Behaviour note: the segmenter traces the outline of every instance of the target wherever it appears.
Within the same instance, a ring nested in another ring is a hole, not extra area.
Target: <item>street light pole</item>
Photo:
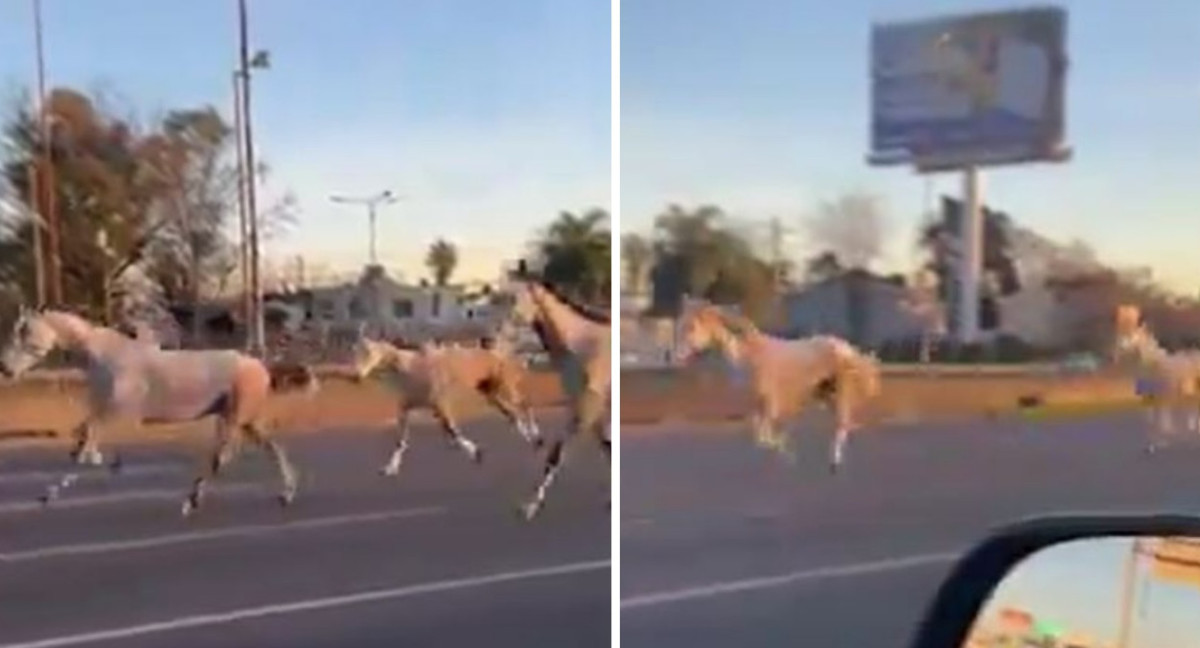
[[[401,197],[397,196],[390,190],[385,190],[372,196],[360,197],[331,196],[330,200],[335,203],[348,204],[358,204],[365,205],[368,210],[369,232],[369,258],[372,265],[378,265],[376,225],[377,221],[377,206],[383,204],[392,204],[399,201]]]

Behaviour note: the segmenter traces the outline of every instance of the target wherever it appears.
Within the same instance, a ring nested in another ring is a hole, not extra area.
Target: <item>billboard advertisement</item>
[[[1066,14],[1061,8],[1040,7],[872,26],[870,48],[870,163],[877,165],[913,164],[933,170],[1066,159],[1064,114],[1067,59],[1065,50]]]

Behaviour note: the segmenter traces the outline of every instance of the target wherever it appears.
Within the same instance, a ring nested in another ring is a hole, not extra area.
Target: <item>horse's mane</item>
[[[611,326],[611,312],[581,303],[567,296],[559,291],[551,284],[543,279],[536,282],[553,297],[565,305],[581,317],[593,323],[607,326]]]

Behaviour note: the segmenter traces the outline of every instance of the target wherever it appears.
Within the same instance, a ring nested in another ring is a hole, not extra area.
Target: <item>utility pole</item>
[[[41,250],[35,248],[35,255],[42,257],[42,273],[40,302],[62,305],[61,266],[59,236],[50,123],[46,101],[42,12],[40,0],[32,0],[34,26],[36,70],[37,116],[40,138],[40,163],[35,166],[37,170],[36,194],[33,201],[41,223],[34,228],[40,234],[42,225],[46,227],[44,244],[40,241],[34,245],[44,245]]]
[[[246,180],[245,155],[242,112],[242,97],[239,71],[235,70],[232,75],[233,86],[235,134],[237,173],[237,189],[239,236],[238,242],[239,268],[241,283],[242,318],[248,325],[253,319],[253,304],[250,278],[248,244],[248,225],[245,184]],[[246,341],[249,349],[249,335]]]
[[[385,190],[380,193],[364,197],[331,196],[330,200],[336,203],[365,205],[368,211],[369,229],[369,259],[371,265],[378,265],[376,224],[377,220],[377,206],[381,204],[392,204],[399,201],[400,197],[393,194],[392,190]]]
[[[252,124],[250,79],[252,69],[265,69],[270,66],[267,51],[258,50],[252,59],[249,52],[248,22],[246,0],[237,0],[239,31],[239,75],[241,82],[241,111],[243,135],[245,174],[245,197],[249,254],[250,286],[252,297],[252,305],[249,324],[249,344],[251,352],[259,357],[265,356],[265,335],[263,318],[258,219],[256,204],[256,194],[255,163]]]

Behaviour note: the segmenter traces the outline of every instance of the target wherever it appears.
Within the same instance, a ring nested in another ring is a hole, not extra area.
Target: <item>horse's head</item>
[[[538,291],[543,289],[534,282],[523,281],[516,281],[506,295],[508,307],[509,318],[516,323],[530,327],[539,318]]]
[[[1134,328],[1117,331],[1111,351],[1112,359],[1117,362],[1130,358],[1140,362],[1149,359],[1157,345],[1152,335],[1144,325],[1140,325]]]
[[[19,377],[41,361],[61,343],[59,332],[47,319],[45,314],[40,311],[22,308],[12,329],[8,343],[0,355],[0,375],[12,378]]]
[[[728,336],[723,323],[718,312],[709,305],[686,308],[680,320],[678,338],[680,342],[677,353],[678,359],[683,362],[690,360],[694,355],[726,341]],[[730,344],[727,353],[734,353],[735,351]]]
[[[365,380],[386,358],[386,349],[384,343],[375,341],[361,334],[353,345],[352,359],[354,376],[357,381]]]

